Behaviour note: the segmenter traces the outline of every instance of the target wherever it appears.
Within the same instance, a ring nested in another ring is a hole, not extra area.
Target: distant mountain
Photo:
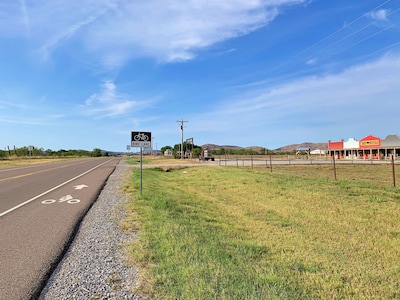
[[[303,142],[305,143],[297,144],[293,144],[274,149],[274,151],[279,152],[289,152],[294,151],[299,148],[310,148],[311,151],[319,149],[320,150],[327,150],[328,148],[328,144],[326,143],[317,143]]]
[[[317,143],[303,142],[305,143],[297,144],[292,144],[288,145],[275,149],[267,149],[276,152],[291,152],[297,150],[295,149],[304,148],[310,148],[311,151],[314,150],[318,149],[323,150],[327,150],[328,148],[327,143]],[[229,150],[234,150],[251,149],[260,153],[262,149],[265,149],[265,147],[255,146],[246,147],[246,148],[238,146],[227,145],[205,144],[202,147],[203,149],[216,150],[224,149]]]
[[[223,145],[209,144],[205,144],[201,146],[203,149],[214,150],[218,150],[222,149],[229,150],[240,150],[245,148],[237,146]]]

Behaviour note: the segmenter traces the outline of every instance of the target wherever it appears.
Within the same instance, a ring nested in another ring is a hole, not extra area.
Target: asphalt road
[[[35,299],[39,294],[43,286],[62,257],[74,234],[80,221],[96,199],[101,189],[119,161],[118,157],[75,160],[49,164],[7,169],[0,169],[0,299]]]

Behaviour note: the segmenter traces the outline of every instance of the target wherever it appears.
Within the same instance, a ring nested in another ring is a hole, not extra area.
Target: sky
[[[184,120],[183,139],[192,138],[198,146],[210,143],[219,145],[256,146],[274,149],[290,144],[308,142],[317,143],[352,138],[359,140],[368,135],[385,138],[388,134],[400,134],[400,0],[335,0],[123,0],[0,0],[0,149],[32,145],[47,150],[72,149],[126,151],[131,142],[131,131],[152,132],[153,150],[181,143],[180,121]]]

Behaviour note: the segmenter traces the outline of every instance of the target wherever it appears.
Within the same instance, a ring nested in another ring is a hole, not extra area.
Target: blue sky
[[[361,0],[357,1],[291,0],[67,0],[0,0],[0,148],[32,145],[46,149],[101,149],[124,152],[131,139],[130,131],[152,131],[154,149],[180,143],[181,135],[178,120],[185,120],[184,138],[193,138],[196,145],[211,143],[222,145],[259,146],[274,149],[288,144],[346,139],[352,137],[360,139],[370,134],[384,138],[387,134],[400,134],[400,0],[383,1]]]

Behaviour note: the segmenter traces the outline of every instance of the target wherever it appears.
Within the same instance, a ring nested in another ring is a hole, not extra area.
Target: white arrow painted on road
[[[89,186],[82,184],[80,185],[75,186],[73,187],[77,190],[80,190]]]

